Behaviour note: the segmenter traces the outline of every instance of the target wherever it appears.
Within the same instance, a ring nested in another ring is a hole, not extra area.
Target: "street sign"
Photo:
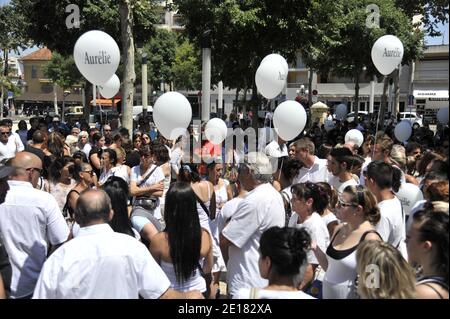
[[[13,92],[9,91],[8,92],[8,99],[12,99],[14,96]]]
[[[313,95],[312,98],[312,103],[314,103],[318,102],[318,96],[317,95]]]

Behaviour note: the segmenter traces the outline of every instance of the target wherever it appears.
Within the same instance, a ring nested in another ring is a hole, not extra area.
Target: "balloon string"
[[[379,122],[381,111],[381,107],[383,107],[384,106],[380,104],[380,110],[379,108],[378,113],[376,125],[375,137],[373,146],[372,155],[372,159],[374,156],[375,150],[375,146],[377,142],[377,136],[379,124]],[[386,76],[384,76],[383,79],[383,85],[386,80]]]

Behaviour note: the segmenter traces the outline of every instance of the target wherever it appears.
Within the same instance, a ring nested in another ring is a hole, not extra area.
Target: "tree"
[[[192,90],[198,90],[201,86],[201,69],[200,54],[188,40],[184,40],[175,50],[175,59],[171,71],[173,75],[173,79],[175,88],[179,89]]]
[[[413,16],[418,15],[422,15],[422,21],[424,28],[425,33],[431,36],[440,36],[441,34],[438,28],[439,23],[449,23],[449,5],[448,0],[395,0],[396,6],[402,9],[405,14],[412,20]]]
[[[60,54],[56,52],[52,52],[52,58],[45,66],[43,71],[45,76],[52,80],[53,83],[55,83],[63,89],[63,91],[69,89],[78,83],[82,82],[82,77],[77,68],[75,64],[74,60],[72,56],[65,57]],[[65,100],[63,100],[62,111],[62,116],[64,117],[65,104]]]
[[[123,80],[123,125],[130,130],[132,129],[132,110],[135,75],[134,70],[134,41],[143,42],[154,33],[154,24],[157,20],[154,8],[154,2],[142,0],[69,0],[50,1],[44,0],[11,0],[15,11],[23,17],[26,24],[24,28],[27,35],[36,44],[45,45],[51,50],[56,51],[64,55],[71,55],[76,41],[82,34],[90,30],[101,30],[109,34],[115,39],[122,39],[117,41],[122,53],[122,60],[124,73]],[[79,28],[69,28],[66,24],[70,13],[66,13],[66,8],[70,5],[77,5],[80,10],[81,23]]]
[[[182,14],[187,34],[196,46],[200,46],[200,40],[204,31],[211,30],[212,48],[212,61],[213,83],[220,79],[224,82],[224,86],[231,88],[252,88],[252,112],[256,115],[259,102],[254,76],[259,64],[266,55],[276,52],[293,61],[298,44],[293,40],[304,32],[303,19],[310,5],[308,1],[280,0],[276,1],[268,0],[228,0],[224,1],[210,0],[173,0],[178,12]],[[257,125],[257,116],[254,116],[253,126]]]

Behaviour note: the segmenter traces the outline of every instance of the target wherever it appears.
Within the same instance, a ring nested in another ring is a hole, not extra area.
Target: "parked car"
[[[137,106],[133,106],[133,119],[134,121],[138,121],[141,116],[142,116],[143,112],[143,106],[141,105],[135,105]],[[153,107],[150,105],[148,105],[147,110],[147,114],[151,114],[153,111]]]
[[[408,120],[411,122],[411,126],[412,125],[416,123],[421,127],[423,126],[422,117],[420,116],[415,112],[400,112],[400,120]]]
[[[358,111],[357,114],[357,116],[359,120],[360,121],[364,120],[364,119],[369,113],[366,111]],[[346,118],[348,122],[352,122],[356,119],[355,118],[356,113],[354,112],[350,112],[352,113],[348,113]]]
[[[112,119],[118,119],[119,117],[119,113],[116,111],[109,109],[102,109],[100,113],[99,109],[94,112],[94,116],[95,122],[102,123],[106,123]]]
[[[70,106],[72,107],[68,107],[65,111],[65,120],[68,121],[70,120],[77,121],[83,118],[83,106]]]

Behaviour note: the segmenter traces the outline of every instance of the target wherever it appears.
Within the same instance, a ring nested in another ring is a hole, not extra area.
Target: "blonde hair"
[[[403,257],[398,250],[389,244],[381,241],[367,240],[359,244],[356,256],[357,262],[357,272],[359,277],[358,284],[358,293],[362,298],[369,299],[410,299],[415,298],[415,277],[413,269]],[[375,266],[373,273],[370,266]],[[365,283],[370,283],[374,285],[373,287]],[[372,276],[378,280],[373,281]]]

